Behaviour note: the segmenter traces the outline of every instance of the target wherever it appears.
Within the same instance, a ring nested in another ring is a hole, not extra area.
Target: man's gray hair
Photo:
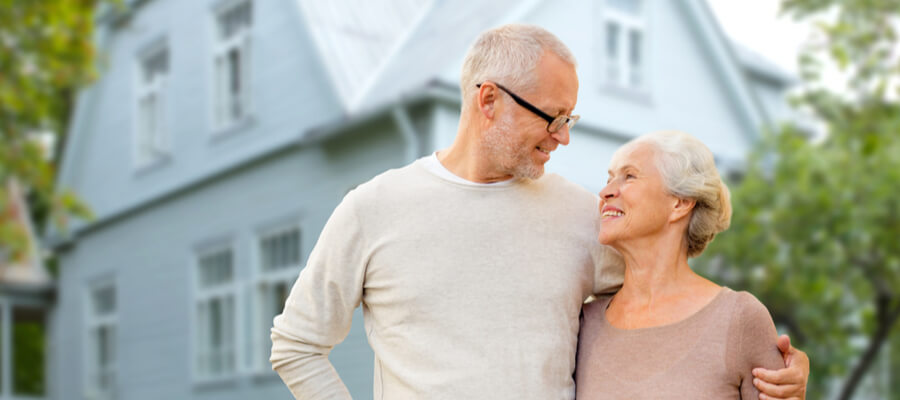
[[[669,193],[679,198],[696,201],[685,237],[688,257],[695,257],[701,254],[716,235],[729,227],[732,211],[729,191],[717,170],[712,152],[698,139],[686,133],[674,131],[663,131],[643,135],[624,145],[619,151],[639,143],[648,143],[655,149],[654,159],[664,185]]]
[[[576,67],[576,61],[569,48],[553,34],[539,26],[520,24],[508,24],[487,31],[481,34],[467,53],[463,64],[460,81],[463,107],[470,101],[477,85],[485,81],[491,81],[505,86],[514,91],[530,91],[537,85],[536,68],[541,57],[546,52],[550,52]]]

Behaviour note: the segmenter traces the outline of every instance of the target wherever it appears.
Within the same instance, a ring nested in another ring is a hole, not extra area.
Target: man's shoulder
[[[578,204],[595,209],[599,199],[598,195],[590,192],[586,188],[555,173],[550,173],[541,178],[540,182],[548,192],[552,193],[556,199],[572,205]]]
[[[360,184],[350,191],[347,195],[357,198],[378,198],[395,193],[413,190],[422,184],[426,178],[422,171],[422,167],[416,161],[404,166],[390,169],[380,173],[369,180]]]
[[[558,174],[554,173],[548,173],[540,180],[550,188],[568,195],[573,195],[588,198],[597,198],[596,194],[590,192],[582,186],[565,178]]]

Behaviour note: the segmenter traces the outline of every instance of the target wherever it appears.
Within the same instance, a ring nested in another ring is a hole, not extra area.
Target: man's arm
[[[779,399],[800,400],[805,399],[806,389],[809,373],[809,360],[806,354],[790,345],[790,338],[786,335],[781,335],[778,340],[778,346],[784,356],[785,368],[778,370],[770,370],[756,367],[752,372],[755,378],[753,384],[761,391],[760,399]]]
[[[275,318],[271,334],[273,344],[270,361],[296,399],[350,399],[350,393],[327,358],[333,347],[345,339],[350,329],[354,310],[360,303],[364,281],[366,259],[365,252],[366,246],[361,230],[361,223],[355,212],[351,192],[336,209],[325,226],[314,249],[287,299],[283,313]]]
[[[592,248],[592,256],[594,267],[594,273],[593,288],[591,294],[597,296],[597,295],[614,293],[621,288],[624,278],[624,261],[621,255],[611,247],[596,243]]]

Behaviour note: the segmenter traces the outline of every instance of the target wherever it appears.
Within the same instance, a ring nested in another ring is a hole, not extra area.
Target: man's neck
[[[494,183],[513,179],[512,175],[497,171],[495,165],[491,160],[491,155],[476,139],[476,131],[461,132],[467,128],[460,124],[460,130],[457,134],[456,139],[451,146],[438,152],[437,157],[441,164],[455,175],[472,182],[481,183]]]

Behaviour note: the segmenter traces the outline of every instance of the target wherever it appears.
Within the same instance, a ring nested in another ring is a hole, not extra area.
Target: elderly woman
[[[755,367],[779,369],[785,366],[782,356],[776,345],[776,330],[767,310],[753,295],[720,286],[693,272],[687,258],[699,256],[714,236],[729,226],[731,212],[728,189],[720,179],[711,152],[698,140],[684,133],[662,132],[643,136],[626,144],[615,153],[610,166],[608,183],[600,194],[601,222],[599,241],[616,249],[624,256],[626,267],[623,287],[616,295],[601,297],[584,307],[575,378],[578,399],[700,398],[707,399],[757,399],[759,394],[752,382],[751,370]]]

